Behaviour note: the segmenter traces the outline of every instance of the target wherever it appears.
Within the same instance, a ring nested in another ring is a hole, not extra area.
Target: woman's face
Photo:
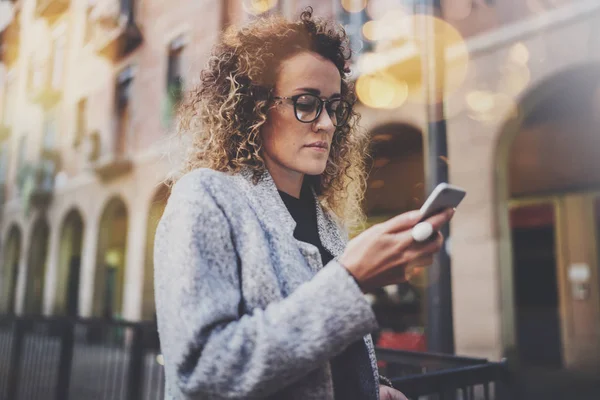
[[[283,175],[293,178],[298,176],[322,174],[325,169],[332,143],[335,127],[325,107],[314,122],[306,123],[300,122],[295,114],[295,110],[291,100],[276,101],[275,106],[270,109],[266,122],[262,128],[263,156],[267,168],[272,174]],[[302,94],[312,94],[324,99],[341,98],[341,79],[339,71],[332,62],[313,52],[305,51],[292,56],[281,63],[274,91],[274,97],[291,97]],[[297,111],[302,113],[303,101],[311,101],[310,97],[305,96],[299,98]]]

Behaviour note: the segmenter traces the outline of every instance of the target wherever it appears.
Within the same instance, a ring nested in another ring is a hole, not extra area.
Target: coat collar
[[[288,211],[283,201],[280,196],[274,181],[267,169],[259,177],[257,184],[252,183],[253,171],[250,167],[246,167],[241,170],[239,174],[243,179],[243,183],[247,190],[246,192],[251,203],[256,213],[269,229],[282,232],[292,237],[297,224]],[[324,248],[328,250],[334,257],[338,257],[343,251],[347,240],[347,236],[341,227],[337,224],[332,216],[323,209],[316,193],[313,188],[312,192],[315,199],[318,231],[321,242]]]

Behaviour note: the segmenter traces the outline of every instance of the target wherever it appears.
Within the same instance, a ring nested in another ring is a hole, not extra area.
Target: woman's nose
[[[317,120],[315,125],[318,130],[325,130],[328,132],[333,131],[335,128],[335,124],[334,126],[333,122],[326,109],[324,108],[320,114],[318,119]]]

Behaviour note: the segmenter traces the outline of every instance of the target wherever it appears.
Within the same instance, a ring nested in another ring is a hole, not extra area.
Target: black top
[[[316,212],[316,205],[314,201],[313,195],[309,185],[303,185],[299,199],[292,196],[282,191],[278,191],[281,197],[291,215],[297,224],[293,234],[296,239],[314,245],[319,249],[323,265],[325,265],[331,261],[333,257],[322,245],[319,237]]]
[[[370,385],[364,381],[373,377],[370,368],[370,360],[364,340],[361,339],[348,347],[342,353],[330,360],[335,398],[345,400],[370,398],[368,389]],[[331,253],[323,247],[319,237],[315,201],[309,184],[303,184],[299,199],[281,191],[279,193],[289,212],[297,224],[293,234],[296,239],[316,246],[319,250],[324,267],[333,257]],[[366,374],[363,367],[368,367]]]

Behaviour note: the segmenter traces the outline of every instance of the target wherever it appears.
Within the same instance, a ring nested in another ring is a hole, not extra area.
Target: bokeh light
[[[360,76],[356,83],[356,91],[359,98],[365,105],[374,108],[384,108],[388,109],[397,108],[403,105],[408,96],[408,86],[406,82],[396,80],[391,74],[384,72],[379,72],[372,74],[365,74]]]
[[[473,7],[473,0],[442,0],[442,7],[444,11],[444,16],[450,20],[456,21],[465,19],[471,14]]]
[[[242,0],[242,6],[244,10],[248,13],[252,15],[259,15],[268,11],[277,6],[278,0]]]
[[[466,95],[466,101],[468,109],[468,114],[471,119],[482,122],[490,123],[494,123],[514,117],[518,111],[518,107],[516,101],[510,96],[504,93],[496,93],[489,91],[482,90],[480,91],[472,91]]]
[[[521,66],[513,65],[511,66],[507,66],[503,69],[501,78],[498,84],[498,91],[516,97],[529,85],[531,78],[531,74],[529,70],[526,66]]]
[[[392,41],[401,38],[412,38],[414,35],[414,29],[410,24],[411,20],[407,18],[408,14],[402,9],[394,8],[380,18],[367,21],[362,28],[362,33],[365,38],[371,41],[377,41],[386,43],[388,41]]]
[[[391,108],[398,107],[408,101],[414,103],[439,102],[441,98],[455,92],[465,81],[469,65],[469,53],[463,37],[453,26],[438,18],[424,14],[407,15],[400,8],[379,20],[363,26],[363,33],[368,39],[379,41],[375,52],[365,56],[358,62],[360,74],[371,76],[360,81],[359,98],[368,106],[378,108]],[[423,87],[422,60],[421,55],[425,53],[428,43],[436,46],[435,57],[444,57],[445,65],[445,81],[436,98],[428,98]],[[435,37],[424,37],[428,32],[434,33]],[[367,86],[373,87],[367,91]]]
[[[390,15],[395,15],[397,16],[401,14],[403,16],[409,15],[409,11],[403,6],[398,4],[400,2],[397,0],[376,0],[374,1],[369,1],[366,8],[366,12],[369,17],[374,20],[379,20],[384,18]]]
[[[367,4],[367,0],[341,0],[341,4],[344,9],[348,12],[353,13],[360,12],[366,8]]]
[[[524,66],[528,63],[530,56],[529,50],[523,43],[519,42],[512,46],[509,51],[509,58],[513,63]]]
[[[466,99],[467,104],[470,110],[477,113],[487,113],[493,110],[495,103],[495,98],[494,93],[487,91],[473,91],[467,94]]]

